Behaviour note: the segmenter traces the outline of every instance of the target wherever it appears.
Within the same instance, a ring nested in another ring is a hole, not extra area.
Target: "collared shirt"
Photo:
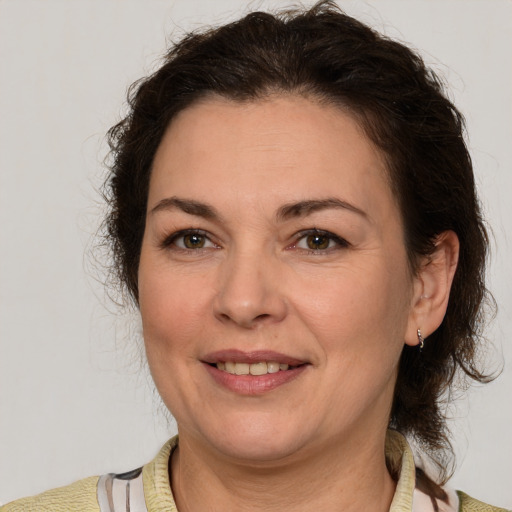
[[[169,459],[178,442],[177,435],[165,444],[153,461],[139,469],[121,474],[110,474],[81,480],[69,486],[52,490],[36,496],[15,501],[0,508],[0,512],[162,512],[178,512],[169,480]],[[396,489],[389,512],[435,512],[431,498],[415,488],[415,466],[413,454],[405,438],[397,432],[389,430],[386,440],[386,460],[398,477]],[[506,509],[492,507],[469,497],[463,493],[446,490],[450,502],[436,501],[440,512],[507,512]]]

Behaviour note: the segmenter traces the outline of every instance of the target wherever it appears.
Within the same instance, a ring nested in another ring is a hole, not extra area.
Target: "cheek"
[[[164,402],[173,415],[182,417],[184,409],[200,408],[201,404],[196,403],[197,398],[192,391],[194,374],[193,370],[197,363],[198,347],[192,340],[203,339],[205,335],[204,321],[204,301],[196,288],[187,280],[168,272],[161,274],[154,272],[154,266],[151,272],[145,272],[143,267],[139,276],[140,288],[140,309],[142,320],[144,341],[147,360],[155,385]]]
[[[390,343],[395,343],[399,350],[402,346],[409,313],[409,300],[412,286],[405,272],[389,271],[390,267],[383,264],[357,267],[353,265],[337,269],[324,279],[308,279],[295,288],[290,294],[300,315],[321,341],[326,351],[338,351],[346,356],[348,351],[352,352],[355,358],[365,357],[368,352],[385,351]]]
[[[205,295],[209,288],[199,285],[202,280],[190,279],[183,275],[166,270],[158,271],[158,267],[152,265],[141,258],[141,264],[139,274],[139,301],[143,327],[145,345],[150,365],[154,359],[159,358],[173,360],[173,356],[188,347],[186,341],[200,336],[203,329],[205,309],[208,299]]]

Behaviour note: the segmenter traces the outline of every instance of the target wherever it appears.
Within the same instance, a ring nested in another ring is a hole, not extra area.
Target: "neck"
[[[384,453],[385,432],[373,440],[351,438],[349,442],[341,442],[316,450],[314,454],[302,454],[289,459],[255,464],[220,457],[204,446],[198,447],[194,440],[180,434],[180,445],[171,458],[171,483],[179,512],[195,512],[205,510],[239,511],[244,512],[259,511],[300,512],[308,510],[338,511],[343,510],[347,512],[365,510],[380,512],[387,512],[394,494],[395,484],[387,471]]]

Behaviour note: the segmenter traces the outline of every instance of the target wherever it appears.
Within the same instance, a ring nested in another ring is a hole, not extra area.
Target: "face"
[[[159,393],[178,422],[180,438],[227,457],[265,461],[301,456],[340,443],[380,438],[387,427],[398,363],[411,314],[414,279],[409,273],[399,210],[390,189],[383,159],[352,117],[338,109],[289,95],[243,104],[221,99],[206,99],[179,113],[168,129],[156,154],[150,184],[147,217],[139,270],[139,297],[148,362]]]

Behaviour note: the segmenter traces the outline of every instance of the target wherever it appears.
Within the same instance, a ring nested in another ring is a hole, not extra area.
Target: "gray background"
[[[127,84],[154,69],[171,33],[178,37],[183,30],[236,17],[251,8],[288,6],[288,1],[247,2],[234,0],[127,1],[105,0],[0,0],[0,502],[65,484],[88,475],[129,470],[150,460],[175,428],[162,414],[140,355],[138,320],[118,313],[105,296],[90,257],[92,236],[97,228],[102,206],[96,190],[102,180],[105,130],[121,116]],[[452,485],[497,505],[512,507],[511,372],[512,296],[512,200],[511,146],[512,140],[512,2],[504,0],[382,0],[370,2],[339,1],[347,12],[422,50],[424,56],[449,82],[453,97],[467,118],[471,149],[484,208],[494,232],[490,285],[501,309],[488,334],[496,349],[490,360],[492,364],[509,363],[497,382],[474,390],[450,412],[459,465]]]

